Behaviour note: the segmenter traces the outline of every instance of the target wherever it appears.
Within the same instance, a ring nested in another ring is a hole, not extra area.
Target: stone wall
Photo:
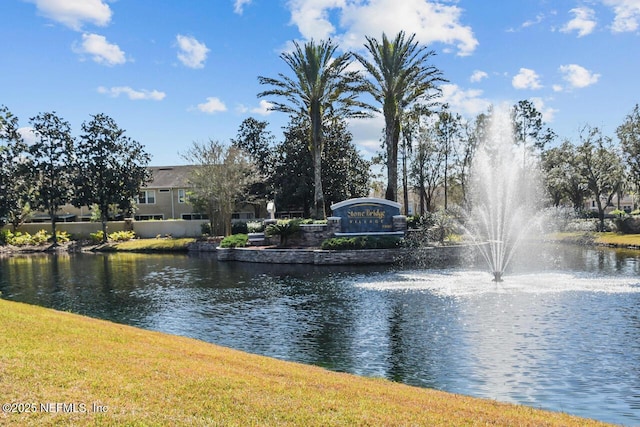
[[[300,224],[301,232],[296,235],[289,238],[288,245],[302,247],[320,247],[323,241],[331,237],[327,224]],[[274,241],[277,245],[278,240]]]
[[[217,256],[219,261],[238,261],[260,263],[289,264],[343,265],[344,264],[387,264],[396,262],[398,258],[402,255],[403,250],[399,249],[377,250],[337,251],[328,251],[316,249],[264,249],[242,248],[217,248]]]
[[[412,254],[416,251],[412,249],[382,249],[360,250],[347,250],[335,251],[315,249],[268,249],[246,248],[217,248],[217,257],[219,261],[236,261],[260,263],[287,264],[343,265],[376,264],[413,263],[415,259]],[[424,251],[420,255],[420,264],[438,265],[458,258],[463,248],[459,247],[439,247]]]

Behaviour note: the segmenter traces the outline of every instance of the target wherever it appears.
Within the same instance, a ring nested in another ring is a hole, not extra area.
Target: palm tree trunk
[[[387,174],[388,172],[387,187],[385,195],[386,200],[397,201],[398,163],[398,144],[400,131],[399,120],[394,109],[394,115],[385,115],[386,126],[385,139],[387,150]]]
[[[405,142],[403,145],[402,169],[403,198],[404,210],[404,215],[409,215],[409,211],[408,188],[407,165],[407,145]]]
[[[321,174],[321,166],[322,154],[321,150],[316,148],[313,153],[314,157],[314,215],[316,219],[325,219],[325,206],[322,183]]]
[[[314,217],[317,219],[326,219],[325,212],[324,197],[322,183],[322,151],[323,147],[322,134],[322,121],[320,107],[319,105],[312,105],[311,112],[311,120],[312,142],[311,146],[314,166]]]

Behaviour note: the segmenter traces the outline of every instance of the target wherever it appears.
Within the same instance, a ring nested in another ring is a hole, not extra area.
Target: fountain
[[[509,108],[501,107],[495,109],[492,115],[487,137],[480,143],[472,166],[471,175],[470,209],[465,228],[487,263],[493,276],[493,281],[501,283],[506,268],[514,255],[518,247],[530,230],[540,204],[538,194],[540,186],[538,168],[532,156],[527,156],[526,148],[515,146],[513,127]]]

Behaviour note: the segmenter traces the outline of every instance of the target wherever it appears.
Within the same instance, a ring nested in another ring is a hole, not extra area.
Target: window
[[[207,214],[197,213],[192,213],[190,214],[182,214],[182,219],[185,220],[193,220],[208,219],[208,215]]]
[[[144,190],[139,193],[137,203],[140,204],[155,204],[155,191],[153,190]]]
[[[161,214],[142,214],[140,215],[135,215],[134,218],[136,221],[153,220],[163,220],[165,215]]]
[[[185,189],[178,189],[178,203],[182,204],[187,202],[188,200],[187,196],[186,191]]]

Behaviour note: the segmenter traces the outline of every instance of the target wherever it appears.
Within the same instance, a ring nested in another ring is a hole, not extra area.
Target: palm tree
[[[313,154],[314,176],[314,217],[325,218],[325,210],[321,176],[321,163],[323,148],[323,124],[335,117],[349,118],[354,117],[368,117],[367,110],[372,108],[357,99],[356,95],[364,90],[364,81],[358,72],[346,70],[351,62],[352,54],[344,53],[334,58],[337,47],[331,40],[316,43],[312,40],[301,46],[294,41],[294,50],[280,55],[293,72],[295,77],[289,77],[281,73],[278,78],[258,77],[259,83],[273,86],[275,88],[259,93],[258,97],[275,96],[285,98],[283,102],[271,102],[271,109],[295,115],[300,115],[308,120],[310,124],[309,149]]]
[[[439,69],[426,63],[436,52],[426,50],[426,46],[420,46],[415,40],[415,33],[405,40],[405,33],[401,30],[391,42],[383,32],[382,43],[372,37],[367,37],[365,46],[372,57],[371,61],[359,54],[355,55],[374,80],[367,82],[366,89],[381,106],[385,121],[385,143],[387,157],[386,161],[388,178],[385,199],[397,201],[398,159],[398,144],[400,135],[402,115],[405,109],[417,100],[430,101],[440,93],[435,84],[439,82],[444,82]]]

